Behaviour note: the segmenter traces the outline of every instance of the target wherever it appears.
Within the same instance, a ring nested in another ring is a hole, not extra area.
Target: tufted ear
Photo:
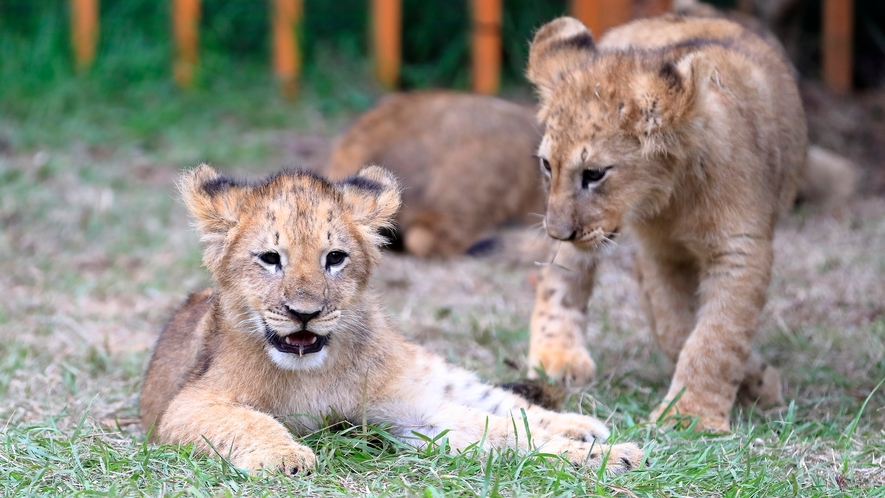
[[[663,146],[659,139],[665,134],[688,121],[692,115],[699,93],[707,82],[718,78],[715,69],[704,56],[691,54],[677,61],[669,61],[654,67],[640,77],[642,81],[635,85],[636,90],[634,102],[629,103],[622,117],[622,125],[650,146]]]
[[[542,104],[547,101],[554,84],[564,72],[573,67],[578,63],[585,61],[595,52],[595,45],[591,32],[577,19],[570,17],[560,17],[542,26],[536,33],[530,45],[527,73],[527,77],[537,88]]]
[[[362,168],[354,175],[343,180],[336,185],[342,194],[344,201],[353,212],[355,221],[365,228],[364,233],[374,245],[379,246],[386,242],[380,230],[393,228],[393,218],[399,208],[401,200],[400,185],[393,173],[379,166],[369,165]]]
[[[196,168],[181,174],[178,185],[183,201],[194,219],[196,227],[205,246],[204,253],[204,264],[212,270],[220,261],[224,251],[228,232],[237,224],[240,210],[243,186],[231,178],[221,175],[207,164],[201,164]]]

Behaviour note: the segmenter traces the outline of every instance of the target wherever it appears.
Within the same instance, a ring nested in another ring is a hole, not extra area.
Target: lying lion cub
[[[540,280],[532,321],[529,364],[578,384],[593,377],[595,367],[584,346],[583,333],[595,266],[594,252],[629,227],[641,244],[637,267],[652,329],[665,353],[677,364],[668,394],[651,417],[678,413],[698,416],[702,429],[728,430],[730,410],[740,390],[742,400],[775,402],[780,399],[779,374],[751,350],[770,277],[775,222],[793,201],[806,158],[806,122],[792,70],[776,48],[738,24],[722,19],[670,16],[636,21],[610,31],[597,47],[589,31],[575,18],[559,18],[540,28],[531,44],[528,73],[542,100],[539,115],[547,130],[537,152],[548,190],[546,229],[551,237],[565,242]]]
[[[317,429],[323,419],[390,424],[394,436],[417,447],[444,431],[452,448],[460,450],[481,440],[485,449],[528,448],[523,412],[527,418],[532,443],[549,453],[563,454],[573,464],[599,467],[605,459],[608,471],[621,472],[639,466],[643,452],[634,444],[600,445],[609,433],[603,423],[589,416],[545,410],[512,393],[480,382],[477,377],[410,343],[393,330],[368,287],[369,277],[380,261],[381,229],[389,225],[400,203],[399,186],[390,172],[372,165],[336,184],[306,173],[281,173],[254,184],[235,181],[203,165],[182,176],[179,186],[205,245],[204,261],[218,286],[193,295],[161,335],[148,369],[141,400],[143,425],[155,440],[175,444],[193,444],[201,451],[229,455],[232,465],[248,469],[277,469],[290,474],[312,469],[316,459],[312,450],[296,441],[289,430],[302,434]]]

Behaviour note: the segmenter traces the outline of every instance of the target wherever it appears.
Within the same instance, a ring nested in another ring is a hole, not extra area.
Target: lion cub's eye
[[[326,267],[329,268],[340,265],[344,260],[347,256],[347,254],[343,252],[339,251],[332,251],[327,254],[326,259]]]
[[[548,160],[548,159],[542,157],[538,157],[540,161],[541,168],[548,174],[552,173],[551,172],[551,166]]]
[[[280,255],[275,252],[270,251],[261,254],[257,257],[264,263],[268,265],[275,266],[280,265]]]
[[[591,184],[596,183],[603,179],[603,178],[607,172],[612,167],[608,167],[601,169],[587,169],[583,171],[582,178],[582,188],[587,188]]]

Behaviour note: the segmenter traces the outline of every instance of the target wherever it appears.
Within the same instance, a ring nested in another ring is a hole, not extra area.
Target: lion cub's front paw
[[[311,471],[316,465],[316,457],[312,450],[305,446],[293,443],[294,444],[265,450],[258,450],[247,454],[232,463],[238,467],[249,470],[254,476],[264,471],[273,471],[277,470],[287,475],[294,475]]]
[[[566,458],[573,464],[580,467],[599,468],[605,461],[605,470],[610,473],[618,474],[639,468],[643,460],[643,451],[636,445],[632,443],[625,443],[609,446],[596,443],[574,443],[566,452]]]
[[[557,413],[555,417],[546,428],[549,431],[575,440],[589,442],[594,440],[603,441],[608,438],[610,432],[603,422],[595,418],[575,413]]]
[[[562,349],[552,347],[548,347],[535,352],[535,358],[530,359],[529,372],[529,378],[538,378],[540,375],[539,371],[543,371],[544,373],[569,387],[578,387],[588,384],[594,379],[596,371],[595,363],[588,353],[583,347]]]

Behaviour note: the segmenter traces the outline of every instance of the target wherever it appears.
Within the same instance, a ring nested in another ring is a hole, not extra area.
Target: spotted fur
[[[182,176],[180,190],[205,245],[204,260],[217,286],[193,295],[161,336],[148,369],[141,398],[142,422],[155,441],[172,444],[194,444],[199,451],[227,456],[233,465],[251,470],[278,469],[290,474],[310,470],[316,463],[315,453],[292,436],[316,430],[327,422],[387,424],[393,436],[419,448],[445,431],[450,447],[459,451],[479,441],[484,449],[529,449],[528,426],[533,444],[549,453],[560,454],[576,465],[598,468],[607,457],[607,469],[618,473],[639,466],[643,452],[634,444],[601,445],[610,432],[601,421],[583,414],[550,412],[508,391],[483,383],[474,375],[405,340],[391,326],[367,285],[380,257],[380,230],[388,226],[400,202],[399,186],[389,171],[373,165],[362,169],[357,176],[335,183],[302,172],[283,173],[253,184],[226,179],[204,164]]]

